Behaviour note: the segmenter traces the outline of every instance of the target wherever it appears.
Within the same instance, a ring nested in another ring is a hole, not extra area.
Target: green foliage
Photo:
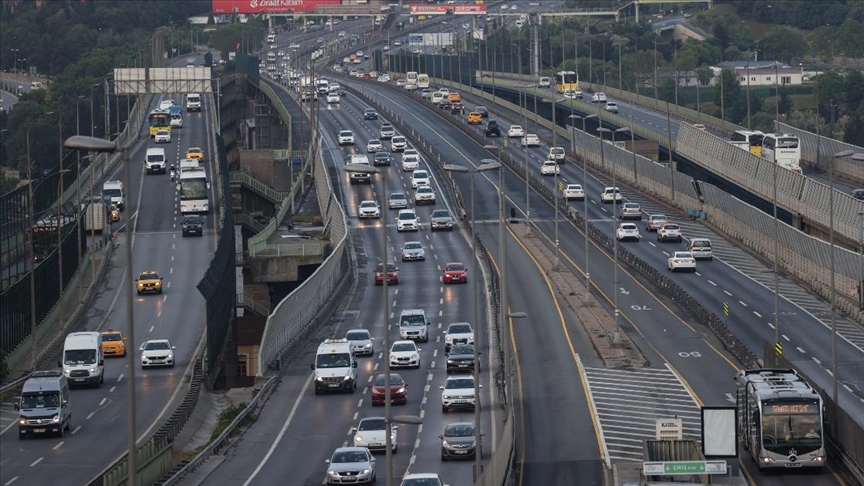
[[[221,412],[216,425],[211,434],[210,440],[212,441],[219,437],[234,420],[238,416],[244,411],[247,406],[247,403],[241,403],[237,405],[229,407]],[[251,414],[246,415],[239,425],[241,427],[248,425],[255,421],[255,415],[250,413]],[[236,434],[237,429],[235,429]]]
[[[802,56],[808,47],[803,37],[797,32],[791,29],[784,27],[779,27],[772,30],[758,42],[759,49],[765,59],[779,60],[785,63],[790,63],[792,59]]]

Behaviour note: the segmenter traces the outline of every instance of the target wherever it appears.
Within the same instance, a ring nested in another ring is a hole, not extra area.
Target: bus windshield
[[[822,424],[817,402],[808,401],[806,402],[764,402],[762,409],[762,427],[763,445],[766,450],[786,455],[791,447],[798,450],[798,454],[803,454],[817,448],[822,447]]]
[[[180,194],[182,200],[191,199],[198,199],[207,198],[207,183],[206,179],[186,179],[181,181],[181,187]]]

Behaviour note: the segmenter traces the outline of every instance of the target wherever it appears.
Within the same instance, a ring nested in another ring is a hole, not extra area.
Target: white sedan
[[[171,143],[171,132],[167,130],[158,130],[154,138],[154,143]]]
[[[635,223],[620,223],[616,231],[616,237],[618,241],[632,240],[637,242],[641,239],[641,235]]]
[[[401,163],[403,171],[415,171],[419,169],[420,163],[420,157],[417,155],[403,155]]]
[[[425,250],[421,242],[417,241],[408,241],[403,244],[402,251],[402,261],[425,260]]]
[[[415,204],[417,205],[428,204],[435,205],[436,199],[434,190],[430,187],[425,185],[417,188],[414,196]]]
[[[380,208],[377,202],[372,200],[366,200],[361,202],[358,208],[358,219],[365,219],[367,218],[374,219],[380,218]]]
[[[366,148],[368,153],[375,153],[383,150],[384,149],[383,145],[381,141],[377,139],[372,139],[367,142]]]
[[[679,270],[687,270],[695,272],[696,270],[696,261],[691,252],[685,251],[675,251],[668,259],[667,265],[669,270],[673,272]]]
[[[566,89],[563,94],[564,98],[569,99],[580,99],[584,96],[581,89]]]
[[[563,192],[564,194],[564,198],[567,200],[575,199],[576,200],[584,200],[585,195],[584,190],[580,184],[567,184]]]
[[[540,142],[539,137],[535,134],[528,133],[523,137],[522,142],[522,147],[540,147]]]
[[[542,164],[540,172],[541,172],[541,175],[555,175],[560,174],[560,169],[557,161],[551,160],[547,160]]]
[[[511,125],[507,132],[507,136],[510,138],[524,137],[524,131],[521,125]]]
[[[340,98],[339,94],[335,92],[332,92],[327,94],[326,101],[329,104],[340,103]]]
[[[142,368],[153,366],[165,366],[174,367],[174,348],[167,339],[155,339],[149,340],[142,344],[140,348],[142,361],[141,362]]]
[[[390,363],[391,367],[420,367],[420,350],[414,341],[406,340],[401,340],[393,343],[390,350]]]
[[[377,450],[381,451],[386,449],[386,421],[384,417],[368,417],[361,420],[356,428],[351,428],[354,435],[354,447],[364,447],[372,451]],[[391,447],[394,454],[397,450],[398,426],[392,424],[391,429]]]

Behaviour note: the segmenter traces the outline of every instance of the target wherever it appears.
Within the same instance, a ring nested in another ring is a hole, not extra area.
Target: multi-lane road
[[[145,175],[143,161],[145,148],[156,146],[147,134],[142,134],[141,141],[130,152],[132,187],[125,188],[127,205],[122,217],[118,244],[122,246],[123,238],[133,237],[133,260],[131,269],[126,267],[122,251],[114,252],[111,263],[112,267],[83,330],[96,331],[116,329],[126,333],[126,299],[121,295],[127,282],[145,270],[157,270],[164,278],[164,293],[160,295],[142,295],[134,298],[135,342],[127,344],[140,364],[138,348],[147,339],[169,339],[176,348],[175,368],[136,370],[136,426],[140,438],[151,432],[170,414],[173,400],[182,394],[184,387],[183,378],[199,344],[205,323],[205,301],[195,287],[208,267],[215,244],[215,222],[211,214],[206,220],[203,238],[182,238],[181,233],[178,195],[167,175]],[[98,389],[74,389],[71,394],[72,432],[63,438],[19,440],[11,401],[3,403],[0,427],[0,484],[34,484],[54,481],[61,476],[67,484],[86,484],[126,449],[126,393],[128,370],[125,358],[107,359],[104,384]],[[172,142],[159,145],[165,148],[168,161],[176,166],[189,146],[201,146],[207,155],[212,154],[213,136],[208,118],[211,107],[206,104],[201,112],[189,113],[184,110],[184,127],[172,130]],[[156,99],[153,108],[165,97],[182,103],[182,93]],[[204,165],[211,180],[213,176],[212,158],[208,157]],[[122,167],[118,167],[109,179],[122,179]]]

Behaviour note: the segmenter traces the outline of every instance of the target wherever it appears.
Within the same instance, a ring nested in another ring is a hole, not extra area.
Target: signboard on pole
[[[487,10],[485,5],[411,5],[410,11],[411,15],[444,15],[448,14],[463,15],[485,15]]]
[[[315,12],[318,5],[339,5],[341,0],[212,0],[212,14],[234,14],[290,13],[295,12],[300,13]]]
[[[647,476],[663,476],[686,475],[700,475],[705,474],[710,475],[727,474],[727,465],[726,461],[676,461],[674,462],[643,462],[643,473]]]

